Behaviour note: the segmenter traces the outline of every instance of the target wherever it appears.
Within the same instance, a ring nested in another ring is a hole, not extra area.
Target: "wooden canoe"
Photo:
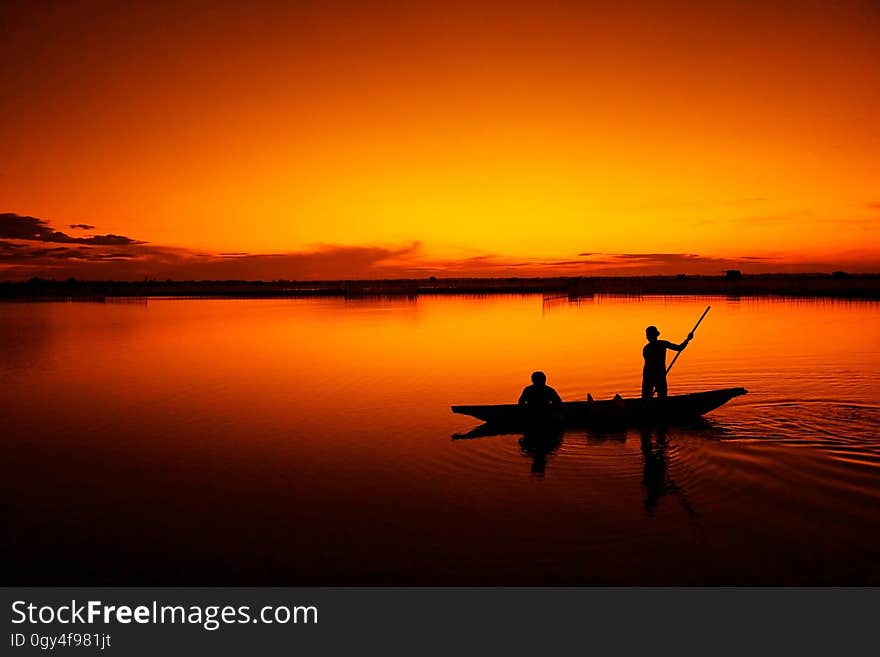
[[[746,390],[741,387],[670,396],[663,400],[657,399],[643,400],[639,398],[563,402],[561,411],[544,421],[564,427],[572,428],[619,424],[638,424],[662,422],[677,422],[695,419],[721,406],[735,397],[746,394]],[[515,404],[494,405],[457,405],[450,407],[454,413],[471,416],[490,424],[509,428],[534,426],[535,420],[525,409]]]

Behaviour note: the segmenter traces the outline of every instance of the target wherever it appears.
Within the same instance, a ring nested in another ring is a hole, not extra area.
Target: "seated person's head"
[[[543,372],[539,371],[532,372],[531,379],[532,383],[537,386],[542,386],[546,384],[546,376]]]

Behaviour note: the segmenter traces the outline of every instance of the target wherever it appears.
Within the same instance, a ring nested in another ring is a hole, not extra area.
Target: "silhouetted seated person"
[[[660,331],[654,325],[646,328],[646,335],[648,342],[643,349],[644,364],[642,386],[642,399],[650,399],[656,390],[657,397],[662,399],[667,397],[668,390],[666,376],[666,349],[678,352],[683,350],[693,338],[693,333],[689,333],[685,341],[680,344],[675,344],[665,340],[659,340]]]
[[[532,384],[525,387],[518,401],[518,405],[526,411],[530,419],[537,421],[548,419],[555,413],[562,410],[562,400],[556,391],[551,387],[546,385],[546,376],[543,372],[537,371],[531,375]]]

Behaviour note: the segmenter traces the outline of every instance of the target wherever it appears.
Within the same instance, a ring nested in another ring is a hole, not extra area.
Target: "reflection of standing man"
[[[642,483],[646,493],[644,503],[644,509],[649,516],[653,516],[657,508],[660,498],[671,492],[675,494],[684,510],[697,527],[700,528],[700,515],[691,505],[684,491],[675,484],[670,473],[667,458],[667,449],[668,445],[665,427],[659,426],[656,429],[656,444],[652,444],[651,435],[651,430],[644,428],[641,433],[641,449],[644,460],[643,476]]]
[[[641,449],[644,459],[643,478],[642,483],[646,491],[644,506],[645,510],[649,515],[653,515],[660,498],[671,490],[667,480],[666,445],[666,437],[665,432],[661,427],[657,432],[656,448],[652,445],[651,432],[643,428],[641,435]]]
[[[668,392],[666,377],[666,349],[678,352],[682,351],[693,338],[693,333],[689,333],[685,341],[680,344],[675,344],[665,340],[657,340],[661,332],[653,325],[646,328],[646,335],[648,342],[643,349],[643,355],[644,361],[642,387],[642,399],[652,398],[655,389],[659,398],[666,398]]]

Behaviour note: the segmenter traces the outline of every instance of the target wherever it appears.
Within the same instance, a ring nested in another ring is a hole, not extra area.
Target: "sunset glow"
[[[407,9],[394,3],[183,3],[185,8],[105,3],[3,4],[0,113],[0,233],[0,278],[79,276],[87,278],[339,278],[387,276],[717,272],[730,266],[752,271],[880,271],[876,232],[880,222],[880,8],[871,0],[840,3],[740,2],[639,3],[415,3]],[[46,225],[64,237],[33,230]]]

